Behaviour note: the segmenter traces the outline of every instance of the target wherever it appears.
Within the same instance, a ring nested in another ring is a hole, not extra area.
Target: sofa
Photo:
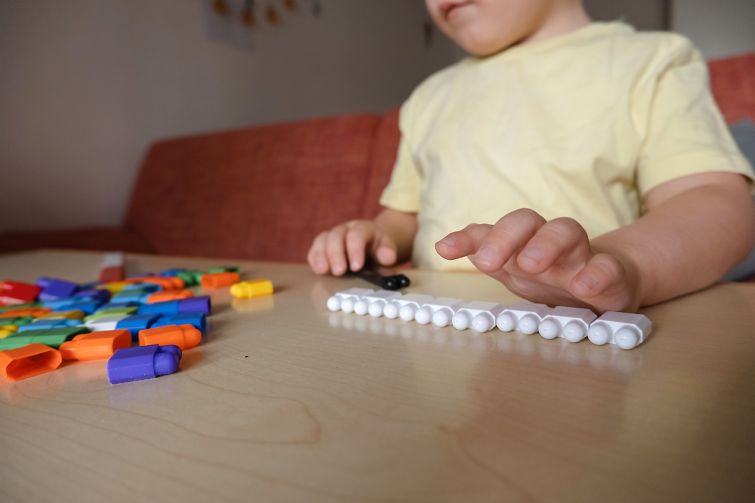
[[[399,141],[398,109],[384,114],[357,114],[263,126],[156,141],[146,152],[123,224],[118,227],[26,232],[18,231],[0,234],[0,253],[38,248],[68,248],[211,257],[302,262],[313,237],[321,230],[348,219],[373,217],[379,210],[378,198],[389,177]],[[755,53],[742,56],[714,61],[709,64],[713,93],[728,123],[755,118]]]

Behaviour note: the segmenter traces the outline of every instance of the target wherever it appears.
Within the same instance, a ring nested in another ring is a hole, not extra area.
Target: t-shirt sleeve
[[[417,213],[420,208],[420,196],[422,185],[422,177],[414,159],[410,138],[409,101],[402,108],[400,114],[400,121],[401,138],[396,160],[389,183],[384,190],[380,199],[380,204],[388,208],[411,213]]]
[[[707,172],[730,172],[744,175],[752,180],[753,173],[747,161],[739,151],[713,99],[708,82],[707,65],[701,56],[688,41],[680,37],[672,53],[656,76],[647,114],[647,132],[637,165],[637,185],[643,195],[660,184],[682,176]]]

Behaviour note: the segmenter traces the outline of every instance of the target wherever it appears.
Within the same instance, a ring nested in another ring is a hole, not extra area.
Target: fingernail
[[[544,256],[544,252],[541,248],[537,247],[528,247],[524,249],[521,255],[523,258],[534,263],[538,263],[542,260]]]
[[[450,235],[441,239],[438,243],[438,244],[442,244],[448,246],[453,246],[455,243],[455,237]]]
[[[333,265],[332,270],[334,275],[342,275],[345,271],[345,267],[341,264],[337,264]]]
[[[497,250],[491,246],[484,246],[479,249],[475,256],[479,261],[487,263],[494,263],[497,258],[498,254]]]
[[[362,264],[361,261],[357,260],[355,260],[351,262],[351,269],[354,271],[360,270],[362,268]]]
[[[582,275],[576,282],[585,290],[590,291],[594,289],[597,285],[597,281],[593,277],[586,275]]]

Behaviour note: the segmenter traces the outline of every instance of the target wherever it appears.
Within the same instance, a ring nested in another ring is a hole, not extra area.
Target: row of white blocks
[[[546,339],[563,338],[571,342],[579,342],[586,337],[595,345],[613,344],[623,349],[631,349],[644,342],[652,328],[650,320],[644,315],[630,313],[608,312],[598,317],[590,309],[567,307],[551,308],[545,305],[523,302],[506,307],[493,302],[478,301],[468,302],[455,298],[437,298],[422,294],[402,294],[395,291],[353,288],[335,294],[327,300],[327,306],[330,311],[340,311],[362,315],[369,314],[374,317],[399,318],[405,321],[415,321],[423,325],[431,323],[438,327],[445,327],[450,324],[458,330],[472,329],[480,333],[487,332],[496,327],[504,332],[517,331],[530,335],[537,332]]]

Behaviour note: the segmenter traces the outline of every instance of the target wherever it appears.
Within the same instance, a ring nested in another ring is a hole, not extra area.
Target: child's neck
[[[581,1],[566,1],[562,2],[555,2],[553,7],[545,17],[537,29],[524,39],[520,41],[518,45],[522,45],[571,32],[590,24],[591,20],[585,10]]]

